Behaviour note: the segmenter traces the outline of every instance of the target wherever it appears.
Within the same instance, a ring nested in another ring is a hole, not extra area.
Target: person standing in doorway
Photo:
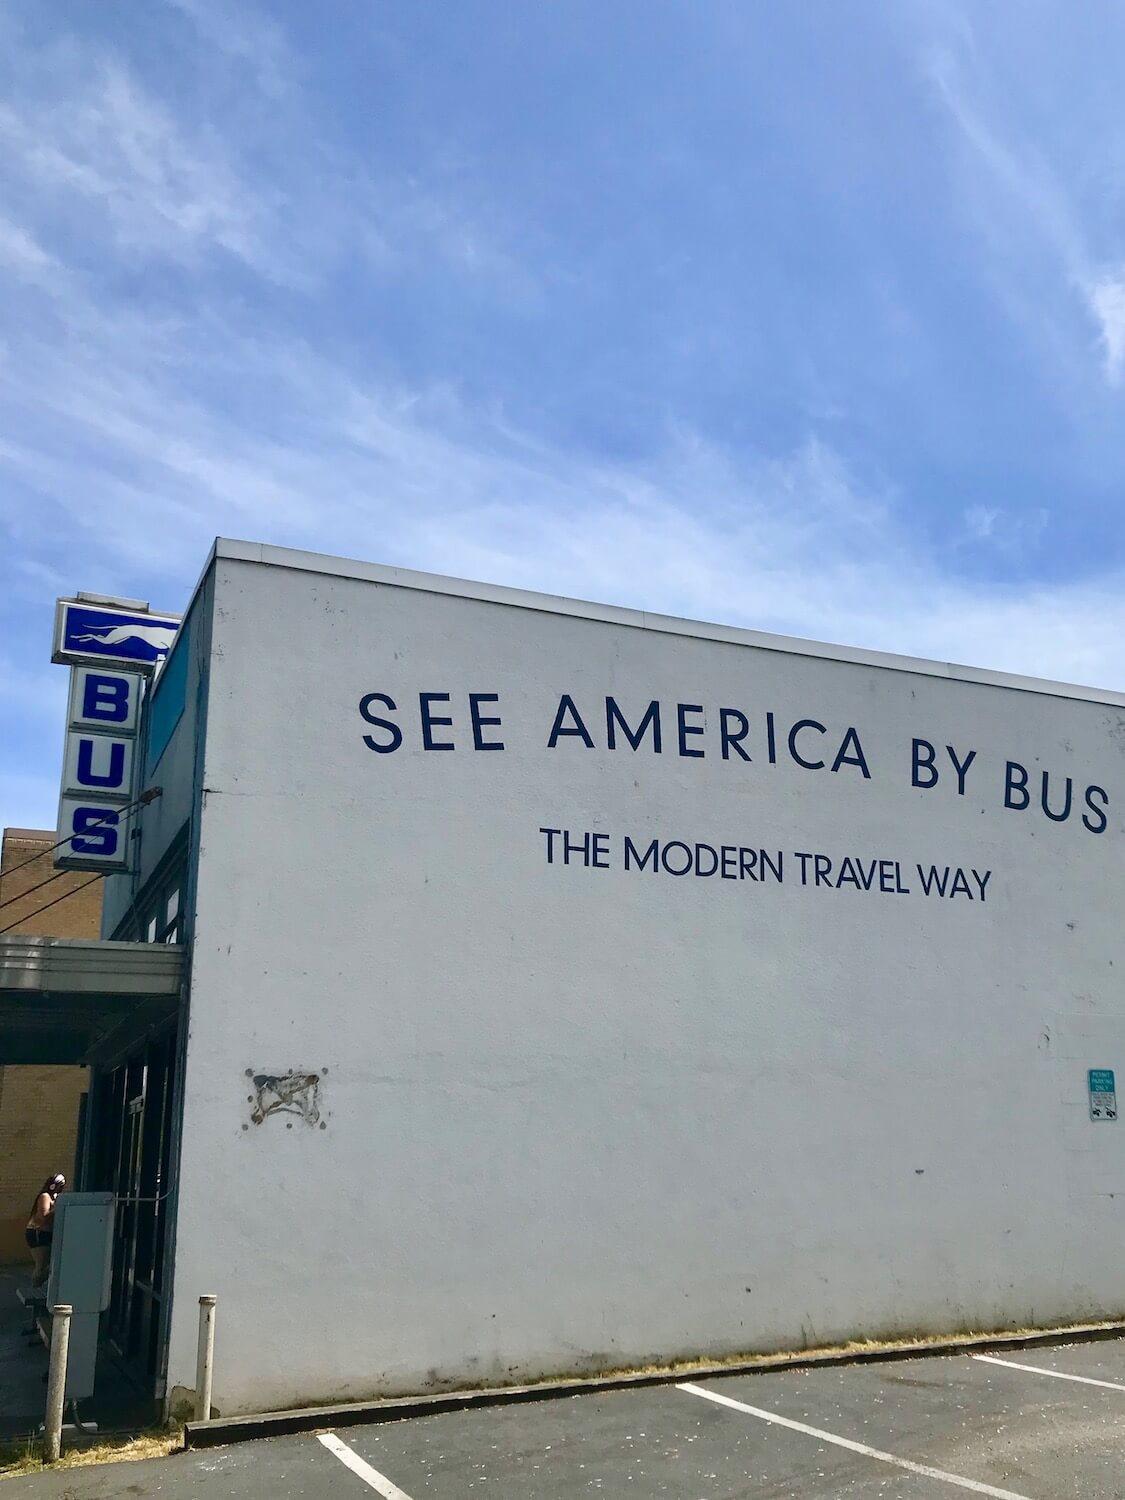
[[[46,1181],[35,1199],[27,1227],[25,1237],[34,1265],[32,1287],[39,1287],[48,1281],[56,1198],[65,1187],[65,1177],[61,1174],[55,1174]]]

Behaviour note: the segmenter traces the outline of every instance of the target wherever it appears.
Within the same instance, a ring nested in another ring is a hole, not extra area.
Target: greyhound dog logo
[[[75,644],[91,642],[106,646],[114,646],[134,641],[149,645],[157,655],[166,654],[171,647],[176,633],[176,626],[147,625],[130,622],[126,624],[105,628],[74,637]]]

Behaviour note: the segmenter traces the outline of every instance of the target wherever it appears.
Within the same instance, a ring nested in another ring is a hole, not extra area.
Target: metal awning
[[[8,935],[0,937],[0,1064],[78,1064],[101,1061],[176,1012],[184,974],[185,952],[183,945],[62,939]]]

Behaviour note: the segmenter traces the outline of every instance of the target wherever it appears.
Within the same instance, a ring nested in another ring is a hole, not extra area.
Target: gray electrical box
[[[62,1193],[56,1201],[47,1300],[48,1308],[69,1304],[73,1309],[69,1341],[65,1395],[67,1400],[83,1399],[93,1394],[100,1316],[109,1305],[111,1290],[115,1200],[112,1192]]]

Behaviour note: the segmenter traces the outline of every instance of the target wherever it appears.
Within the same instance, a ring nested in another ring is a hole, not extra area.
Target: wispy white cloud
[[[974,505],[964,512],[964,522],[967,535],[971,540],[982,541],[990,540],[995,534],[1000,515],[999,508],[981,505]]]
[[[79,586],[146,595],[162,607],[181,605],[213,535],[234,534],[859,645],[1117,686],[1125,676],[1125,582],[1111,567],[1074,581],[1019,586],[958,579],[905,519],[894,480],[847,457],[831,410],[783,441],[726,442],[674,413],[630,458],[608,459],[580,436],[547,438],[474,374],[405,374],[384,352],[377,323],[366,340],[342,336],[340,306],[316,300],[346,256],[362,262],[360,285],[384,290],[416,262],[442,267],[497,296],[510,316],[544,296],[545,270],[456,171],[439,180],[361,162],[321,143],[309,151],[298,64],[272,19],[207,0],[168,0],[169,12],[206,65],[233,70],[240,131],[215,123],[225,117],[165,92],[114,48],[49,45],[41,56],[8,48],[16,79],[0,107],[0,263],[10,274],[0,299],[0,523],[8,549],[0,611],[21,619],[31,599]],[[1119,380],[1125,361],[1125,272],[1093,254],[1057,172],[976,99],[958,55],[935,64],[932,79],[964,150],[962,192],[990,252],[1001,297],[1051,356],[1061,350],[1073,401],[1096,334],[1103,345],[1094,380]],[[953,508],[951,549],[1017,553],[1043,530],[1046,512],[987,501]],[[12,653],[0,657],[0,719],[33,726],[37,760],[57,754],[58,693]],[[53,817],[53,782],[16,765],[0,783],[0,820],[32,823]],[[1064,316],[1040,292],[1047,281],[1071,299]],[[284,299],[290,318],[260,313]]]
[[[0,216],[0,264],[10,273],[22,280],[40,283],[45,277],[62,272],[59,263],[38,242],[26,228]]]
[[[992,229],[1005,236],[1009,228],[1008,214],[1002,210],[1015,208],[1037,227],[1037,238],[1047,243],[1062,264],[1071,267],[1083,263],[1086,254],[1071,205],[1054,169],[1040,151],[1021,138],[1011,124],[989,111],[987,105],[975,96],[969,74],[951,51],[939,48],[930,54],[929,71],[938,95],[987,180],[986,201],[992,203]]]
[[[142,89],[120,63],[104,57],[65,98],[51,92],[34,103],[0,107],[0,143],[9,177],[18,180],[17,194],[30,195],[41,218],[80,216],[85,227],[110,239],[122,255],[160,256],[188,262],[220,249],[265,276],[281,276],[285,269],[285,245],[278,245],[278,205],[267,192],[249,191],[214,131],[204,127],[188,134],[167,108]]]
[[[257,89],[272,101],[287,92],[292,77],[299,65],[279,25],[267,16],[244,4],[235,7],[217,4],[212,0],[165,0],[172,10],[178,12],[190,22],[203,42],[220,54],[248,70]]]
[[[932,46],[927,49],[927,70],[935,93],[956,129],[961,148],[955,178],[962,200],[992,261],[992,285],[1001,303],[1040,348],[1045,368],[1053,366],[1064,372],[1055,383],[1073,399],[1082,400],[1079,370],[1100,345],[1102,374],[1110,387],[1118,385],[1125,360],[1125,275],[1119,265],[1101,266],[1073,184],[1082,174],[1072,166],[1070,172],[1022,131],[1012,111],[995,97],[995,83],[977,53],[968,14],[946,12],[956,20],[957,47]],[[1087,149],[1098,152],[1098,141],[1091,140]]]
[[[47,426],[22,445],[9,439],[5,460],[12,474],[47,485],[72,536],[81,536],[89,564],[113,580],[142,574],[163,591],[157,602],[175,608],[215,533],[225,532],[798,634],[1045,675],[1114,684],[1125,677],[1125,591],[1116,575],[1029,590],[953,580],[901,526],[892,498],[860,480],[829,444],[813,436],[791,451],[750,461],[684,427],[668,428],[663,446],[643,463],[613,464],[544,443],[448,388],[410,390],[331,364],[300,345],[255,340],[229,333],[207,356],[225,387],[254,386],[269,417],[250,420],[185,394],[178,366],[158,360],[138,367],[130,340],[105,335],[82,364],[40,351],[39,363],[19,377],[28,411],[47,412]],[[983,541],[1023,520],[983,510],[966,520]]]
[[[430,259],[462,272],[467,281],[501,287],[508,298],[533,295],[536,275],[508,250],[499,215],[487,209],[481,191],[471,200],[456,171],[431,181],[412,172],[393,173],[318,140],[299,87],[300,65],[276,24],[250,7],[219,7],[206,0],[164,0],[171,14],[183,15],[199,53],[197,66],[211,78],[207,91],[176,106],[109,46],[76,47],[64,37],[43,49],[22,48],[9,36],[8,85],[0,111],[0,198],[8,214],[8,231],[0,224],[0,258],[19,258],[25,275],[36,270],[35,250],[64,263],[69,252],[89,275],[98,266],[141,268],[166,262],[186,276],[222,271],[225,261],[270,284],[307,292],[322,287],[345,257],[357,258],[374,276],[393,274]],[[236,77],[212,79],[216,57],[241,65]]]
[[[1089,304],[1099,326],[1105,376],[1108,382],[1115,386],[1119,384],[1125,364],[1125,271],[1120,268],[1102,273],[1086,284],[1085,289]]]
[[[1009,506],[978,504],[967,507],[962,516],[963,536],[957,540],[960,547],[974,547],[1013,557],[1028,554],[1040,541],[1048,526],[1049,514],[1045,507],[1016,509]]]
[[[662,445],[645,460],[618,469],[513,430],[487,401],[466,401],[453,387],[407,386],[327,354],[300,336],[264,338],[208,289],[190,316],[106,300],[104,277],[64,252],[60,223],[107,235],[124,261],[172,261],[189,273],[220,252],[266,282],[316,276],[320,246],[298,224],[316,217],[299,160],[284,178],[252,161],[205,119],[175,112],[114,53],[79,57],[60,47],[38,66],[20,103],[0,109],[7,174],[27,223],[0,224],[0,251],[38,277],[60,339],[43,340],[39,318],[13,322],[0,372],[0,455],[9,473],[37,495],[112,569],[185,580],[210,533],[233,530],[371,554],[392,549],[403,560],[642,601],[665,597],[669,607],[892,645],[923,649],[909,600],[943,591],[940,575],[900,534],[892,496],[855,479],[828,444],[813,436],[793,450],[747,458],[670,422]],[[426,244],[445,257],[514,285],[528,275],[457,201],[409,179],[377,186],[361,169],[327,159],[355,190],[329,221],[348,244],[362,243],[386,267]],[[202,0],[169,0],[205,46],[247,70],[253,89],[292,110],[297,64],[274,23],[246,8],[235,13]],[[1048,186],[1028,187],[1029,175],[975,117],[945,73],[943,86],[974,148],[1065,244],[1069,233]],[[34,548],[32,529],[2,501],[24,547]],[[278,129],[294,134],[294,117],[282,116]],[[633,561],[649,560],[643,587]]]

